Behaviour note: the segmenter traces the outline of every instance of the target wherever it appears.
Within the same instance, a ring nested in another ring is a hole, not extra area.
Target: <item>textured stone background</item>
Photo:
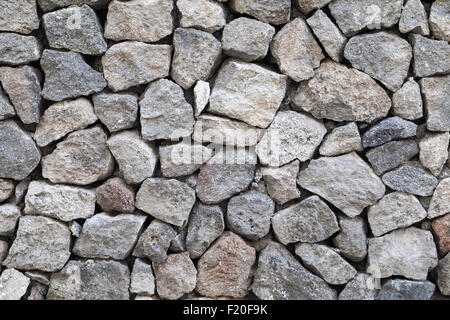
[[[211,299],[248,298],[273,299],[447,299],[450,294],[450,167],[449,152],[450,102],[450,0],[131,0],[0,0],[0,299]]]

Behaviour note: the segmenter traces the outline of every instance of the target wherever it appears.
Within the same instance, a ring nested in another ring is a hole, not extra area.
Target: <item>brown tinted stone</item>
[[[97,188],[97,202],[99,203],[103,210],[108,212],[113,211],[117,211],[125,213],[130,213],[134,212],[134,200],[135,196],[133,188],[129,186],[120,178],[112,178],[107,180],[104,184]]]
[[[446,255],[450,250],[450,214],[448,214],[444,216],[434,220],[432,223],[432,227],[434,232],[438,239],[438,247],[441,254]]]

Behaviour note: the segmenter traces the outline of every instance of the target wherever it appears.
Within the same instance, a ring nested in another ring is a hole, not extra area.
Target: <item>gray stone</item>
[[[385,192],[385,187],[381,180],[373,171],[368,164],[361,159],[356,153],[351,153],[344,155],[330,158],[324,157],[311,161],[308,168],[300,172],[297,182],[302,187],[310,191],[319,195],[331,203],[350,217],[358,216],[364,208],[373,204],[383,196]]]
[[[448,131],[443,133],[428,133],[420,139],[419,144],[420,153],[419,158],[422,165],[429,170],[434,176],[438,177],[448,159],[448,148],[450,140],[450,135]]]
[[[39,19],[37,9],[36,0],[16,0],[14,1],[2,1],[0,4],[0,31],[7,31],[25,34],[28,34],[35,30],[39,28]]]
[[[1,179],[0,177],[0,203],[6,200],[12,196],[15,190],[15,186],[12,180],[6,179]]]
[[[226,25],[223,31],[222,38],[223,50],[226,55],[248,61],[261,60],[265,58],[268,52],[270,44],[275,33],[275,28],[269,24],[261,22],[257,20],[244,17],[240,17],[232,21]]]
[[[132,130],[134,131],[123,131],[115,134],[108,139],[107,144],[111,152],[118,163],[121,174],[128,184],[139,184],[148,178],[153,176],[158,159],[156,148],[152,142],[147,142],[142,139],[138,131]]]
[[[385,196],[377,203],[369,208],[367,215],[371,230],[375,237],[377,237],[396,229],[408,227],[426,218],[427,214],[418,199],[413,195],[400,192],[393,192]]]
[[[140,106],[140,110],[142,131],[142,135],[145,140],[169,139],[174,140],[191,135],[193,131],[194,121],[193,107],[186,102],[182,88],[175,83],[167,79],[161,79],[150,84],[141,97],[139,102]]]
[[[91,68],[83,59],[81,54],[73,52],[65,52],[45,49],[40,61],[41,66],[45,74],[45,80],[43,89],[41,94],[45,99],[53,101],[60,101],[81,96],[87,96],[103,90],[107,84],[102,74]]]
[[[363,134],[362,139],[362,143],[365,148],[370,147],[374,147],[379,146],[389,141],[415,137],[417,132],[417,125],[410,121],[405,120],[399,117],[391,117],[383,120],[373,126]]]
[[[95,9],[100,9],[105,8],[110,1],[111,0],[56,0],[58,1],[52,0],[38,0],[39,7],[45,12],[52,11],[59,8],[68,6],[73,5],[82,6],[80,5],[86,4]]]
[[[140,295],[151,296],[155,293],[155,280],[152,269],[151,265],[147,264],[142,259],[137,258],[134,263],[131,275],[130,292]]]
[[[169,73],[171,61],[172,49],[171,45],[155,45],[132,41],[126,41],[111,46],[102,58],[102,65],[105,78],[108,82],[108,86],[114,91],[122,91],[138,85],[149,83],[157,79],[167,77]]]
[[[8,97],[1,87],[0,85],[0,120],[2,120],[10,118],[15,116],[16,114],[15,110]]]
[[[0,300],[20,300],[26,293],[31,280],[22,273],[14,269],[7,269],[2,272],[0,279]]]
[[[383,175],[382,179],[385,184],[392,189],[413,194],[420,196],[431,196],[434,190],[438,184],[438,180],[433,176],[421,168],[413,166],[405,165],[397,169],[387,173]]]
[[[190,28],[176,28],[173,41],[174,49],[174,53],[171,70],[171,76],[175,82],[185,89],[189,89],[199,80],[205,81],[209,79],[219,64],[222,51],[222,47],[221,42],[217,40],[214,36],[206,32]]]
[[[378,294],[377,299],[382,300],[430,300],[436,288],[434,284],[429,281],[414,281],[399,279],[390,279],[384,284]]]
[[[150,215],[165,222],[178,226],[184,225],[188,219],[190,213],[195,201],[195,191],[186,184],[174,179],[152,178],[148,178],[143,183],[136,196],[136,207]]]
[[[425,280],[429,271],[431,271],[438,263],[438,258],[435,244],[431,232],[418,229],[414,227],[397,230],[381,237],[369,239],[368,248],[368,262],[367,271],[378,278],[386,278],[394,275],[403,276],[410,279],[417,280]]]
[[[439,261],[439,264],[437,268],[437,275],[438,279],[437,282],[440,292],[444,295],[449,296],[450,294],[450,254],[447,254],[443,259]]]
[[[224,63],[218,73],[210,99],[210,105],[207,111],[243,121],[253,126],[263,128],[267,128],[273,120],[278,109],[285,96],[287,85],[287,77],[271,71],[258,65],[229,59]]]
[[[415,76],[420,77],[425,77],[443,74],[450,72],[450,46],[447,41],[439,40],[434,40],[415,34],[410,34],[410,40],[413,46],[414,58],[413,67]]]
[[[77,98],[79,99],[60,102],[52,105],[46,109],[37,127],[33,137],[39,147],[43,147],[65,136],[69,133],[74,131],[83,129],[97,121],[97,117],[94,112],[92,104],[88,99],[84,98]]]
[[[277,204],[282,205],[292,200],[300,197],[300,191],[298,190],[296,181],[299,170],[300,161],[296,160],[288,164],[279,168],[275,168],[269,167],[261,168],[261,172],[267,191],[271,198],[277,202]]]
[[[69,222],[69,229],[71,232],[72,236],[73,236],[77,238],[80,236],[82,230],[82,226],[78,223],[76,221],[73,221]]]
[[[283,27],[275,36],[271,44],[271,52],[280,69],[281,72],[287,75],[295,81],[298,82],[312,78],[314,75],[314,69],[318,68],[324,56],[320,47],[314,38],[309,28],[306,23],[302,18],[298,17]]]
[[[427,13],[421,1],[419,0],[408,0],[404,6],[403,5],[402,14],[399,23],[399,29],[401,33],[406,33],[411,32],[420,34],[425,36],[430,34],[430,29],[428,24],[428,20]]]
[[[300,10],[305,14],[307,14],[316,9],[319,9],[327,5],[332,0],[296,0],[296,2]]]
[[[8,242],[4,241],[5,240],[0,240],[0,270],[1,272],[1,267],[2,263],[6,257],[8,253],[8,246],[9,248]]]
[[[174,7],[173,0],[135,0],[127,2],[112,0],[108,8],[108,12],[105,30],[105,38],[116,41],[127,40],[132,40],[148,42],[155,42],[173,33],[174,21],[171,13]]]
[[[424,78],[419,81],[424,99],[425,108],[427,112],[427,129],[431,131],[450,131],[450,75],[443,77]]]
[[[62,270],[51,275],[49,290],[46,298],[49,300],[129,300],[130,273],[128,267],[125,263],[111,260],[93,260],[89,259],[84,261],[70,260]]]
[[[134,204],[135,194],[134,189],[128,185],[120,178],[116,177],[109,179],[103,184],[96,189],[97,203],[107,212],[115,211],[123,213],[133,213],[135,210]]]
[[[363,147],[361,141],[361,137],[359,132],[358,127],[354,121],[346,125],[337,127],[329,134],[325,138],[320,146],[319,153],[324,156],[335,156],[347,153],[354,151],[363,151]]]
[[[17,205],[21,203],[24,199],[30,182],[31,182],[31,177],[29,176],[23,180],[19,182],[15,188],[13,198],[11,199],[13,203]]]
[[[450,24],[448,19],[450,11],[450,4],[445,0],[438,0],[433,2],[431,7],[429,21],[430,25],[433,35],[436,39],[446,40],[446,41],[450,42]]]
[[[226,23],[226,19],[225,9],[223,5],[214,1],[208,0],[179,0],[176,4],[178,9],[181,13],[180,26],[184,28],[195,28],[212,33],[222,29]]]
[[[307,81],[301,83],[298,88],[293,102],[296,109],[307,111],[317,118],[324,119],[324,118],[336,121],[355,121],[372,122],[377,119],[385,117],[391,107],[391,102],[389,97],[383,88],[379,85],[368,75],[359,71],[331,61],[328,61],[321,64],[320,68],[315,70],[315,77]]]
[[[380,175],[386,172],[396,168],[404,162],[414,157],[419,153],[419,148],[417,143],[413,140],[404,140],[400,141],[392,141],[378,147],[372,149],[367,152],[366,156],[371,164],[373,169],[376,174]]]
[[[55,272],[64,267],[71,254],[70,249],[71,233],[66,224],[47,217],[39,216],[22,216],[19,221],[16,237],[12,244],[7,257],[3,264],[9,268],[16,268],[22,270],[38,270],[46,272]]]
[[[301,242],[313,243],[322,241],[330,237],[339,230],[338,222],[332,210],[328,207],[326,203],[317,196],[312,196],[304,200],[283,210],[276,212],[272,219],[272,227],[276,237],[282,244],[286,245],[290,243]]]
[[[33,140],[28,133],[22,130],[14,120],[0,121],[0,177],[18,180],[23,180],[37,167],[40,161],[41,157],[40,151]]]
[[[450,177],[445,179],[441,180],[434,191],[433,195],[430,202],[428,210],[428,218],[431,219],[450,213]]]
[[[186,248],[189,253],[191,258],[194,259],[199,258],[219,236],[223,233],[225,226],[222,209],[218,205],[210,206],[198,203],[190,217],[186,237]]]
[[[253,293],[259,298],[263,300],[335,300],[337,296],[336,291],[327,285],[325,281],[306,270],[282,244],[271,242],[260,253],[254,279],[252,286]]]
[[[204,81],[198,80],[194,88],[194,99],[195,97],[194,109],[195,117],[198,117],[203,111],[209,102],[210,95],[211,91],[209,83]]]
[[[289,21],[291,9],[291,1],[287,0],[272,1],[270,0],[231,0],[230,3],[231,8],[235,11],[242,14],[246,14],[250,15],[263,22],[277,25],[286,23]]]
[[[353,218],[348,217],[344,215],[339,215],[338,219],[340,230],[337,234],[333,239],[333,243],[343,256],[353,261],[358,262],[363,261],[367,254],[367,230],[365,221],[362,217],[358,216]]]
[[[25,199],[25,204],[24,213],[31,215],[41,215],[68,222],[77,219],[86,219],[92,217],[95,211],[96,196],[95,191],[88,189],[77,187],[62,185],[56,185],[50,184],[43,180],[39,181],[31,181]]]
[[[31,62],[39,60],[41,56],[42,50],[42,45],[36,37],[32,36],[26,36],[20,35],[13,33],[0,33],[0,43],[3,45],[0,49],[0,63],[8,65],[16,65],[27,64]]]
[[[408,120],[415,120],[421,118],[423,115],[423,105],[421,93],[420,88],[418,84],[413,78],[409,78],[400,89],[393,94],[392,98],[393,108],[392,110],[394,114]]]
[[[367,274],[362,273],[358,273],[355,278],[350,281],[341,292],[338,297],[339,300],[375,300],[376,294],[376,290],[374,287],[374,278]]]
[[[8,237],[13,235],[18,221],[21,216],[21,209],[13,204],[4,204],[0,206],[0,218],[1,222],[0,227],[0,236],[6,236]]]
[[[22,122],[26,124],[38,123],[40,118],[41,100],[41,84],[42,73],[37,69],[30,66],[25,66],[16,68],[6,67],[0,67],[0,81],[4,90],[8,95],[11,102],[14,106],[16,112]]]
[[[42,159],[42,176],[54,183],[65,183],[81,185],[86,185],[110,176],[114,168],[114,160],[106,144],[107,136],[101,127],[96,126],[92,128],[76,131],[69,134],[66,139],[57,144],[56,148],[53,152]]]

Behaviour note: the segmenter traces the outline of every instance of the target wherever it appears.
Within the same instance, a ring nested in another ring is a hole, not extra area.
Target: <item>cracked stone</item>
[[[380,175],[386,172],[396,168],[403,163],[410,159],[419,154],[419,147],[417,143],[413,140],[403,140],[399,141],[392,141],[372,149],[367,152],[366,155],[372,167],[376,174]]]

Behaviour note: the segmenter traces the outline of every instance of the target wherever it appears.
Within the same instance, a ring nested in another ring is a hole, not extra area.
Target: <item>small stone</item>
[[[38,3],[41,9],[45,12],[52,11],[55,9],[72,5],[76,5],[80,6],[81,5],[86,4],[95,9],[101,9],[105,8],[110,1],[111,0],[56,0],[58,1],[52,0],[38,0]]]
[[[186,241],[187,227],[185,226],[184,225],[175,237],[171,242],[169,247],[170,251],[177,253],[179,253],[187,251],[186,246]]]
[[[48,42],[50,47],[58,49],[66,49],[88,55],[102,55],[107,49],[107,44],[103,37],[103,31],[99,20],[94,10],[86,4],[80,7],[74,6],[48,13],[43,15],[43,25]]]
[[[331,158],[323,157],[316,160],[312,160],[307,168],[300,172],[297,182],[302,187],[314,193],[319,195],[345,213],[347,216],[352,217],[359,215],[365,207],[372,205],[384,195],[385,191],[385,187],[381,180],[373,171],[368,164],[361,159],[356,153],[348,154]]]
[[[418,199],[413,195],[400,192],[393,192],[384,196],[378,203],[368,208],[368,219],[373,235],[377,237],[396,229],[408,227],[426,218],[427,214]]]
[[[441,216],[445,214],[450,213],[450,177],[445,179],[441,180],[434,191],[433,195],[431,199],[428,211],[428,218],[431,219]]]
[[[142,228],[145,220],[145,216],[128,214],[120,214],[115,216],[111,216],[105,213],[99,213],[85,221],[80,237],[76,240],[72,251],[77,256],[89,258],[97,258],[123,260],[131,253],[138,238],[138,235]]]
[[[441,40],[434,40],[415,34],[410,34],[410,40],[413,46],[414,58],[413,67],[415,76],[420,77],[425,77],[442,74],[447,74],[450,70],[450,46],[448,42]]]
[[[72,236],[73,236],[77,238],[80,236],[82,230],[82,226],[78,223],[76,221],[73,221],[69,222],[69,229],[71,232]]]
[[[2,1],[0,4],[0,31],[7,31],[25,34],[28,34],[35,30],[39,28],[39,19],[37,9],[36,0],[16,0],[14,1]]]
[[[133,213],[135,209],[134,205],[135,197],[134,189],[126,184],[121,178],[111,178],[103,184],[96,189],[97,203],[101,206],[104,211],[108,212],[115,211],[125,213]]]
[[[419,0],[408,0],[404,6],[403,5],[402,14],[399,23],[399,29],[401,33],[406,33],[411,32],[420,34],[425,36],[430,34],[430,31],[428,23],[427,13],[421,1]]]
[[[55,103],[46,109],[37,127],[33,137],[38,146],[43,147],[65,136],[69,133],[74,131],[83,129],[97,121],[97,116],[96,116],[91,102],[85,98],[77,98],[79,99]]]
[[[93,96],[92,98],[94,105],[94,112],[101,122],[107,127],[110,132],[115,132],[134,127],[138,113],[138,98],[136,94],[132,93],[109,93],[103,92]]]
[[[105,78],[108,82],[108,86],[114,91],[122,91],[135,86],[152,82],[157,79],[167,77],[169,73],[171,61],[172,49],[171,45],[154,45],[133,41],[126,41],[111,46],[102,58],[102,65]]]
[[[383,120],[373,126],[367,131],[366,131],[362,137],[362,143],[365,148],[370,147],[374,147],[379,146],[389,141],[403,139],[417,136],[416,135],[418,126],[414,123],[410,121],[405,120],[399,117],[391,117]]]
[[[435,290],[436,286],[429,281],[414,281],[399,279],[390,279],[384,284],[378,294],[377,299],[380,300],[422,300],[430,300]]]
[[[26,294],[28,287],[31,282],[29,278],[24,275],[20,272],[14,269],[7,269],[2,272],[0,279],[0,300],[19,300]]]
[[[108,139],[107,144],[111,152],[118,163],[121,174],[127,183],[132,184],[140,184],[146,179],[153,176],[158,159],[156,148],[152,142],[147,142],[143,140],[138,131],[132,130],[134,131],[123,131],[115,134]]]
[[[196,28],[208,32],[213,33],[223,28],[226,23],[226,17],[224,5],[211,0],[179,0],[176,4],[179,11],[180,11],[181,15],[180,25],[184,28]]]
[[[448,102],[450,98],[450,75],[443,77],[422,78],[419,82],[421,86],[425,107],[427,114],[427,129],[431,131],[450,131],[450,105]]]
[[[5,240],[0,240],[0,270],[1,272],[1,267],[2,263],[6,257],[8,253],[8,246],[9,248],[8,242],[4,241]]]
[[[374,279],[370,275],[362,273],[358,273],[350,282],[348,282],[344,289],[340,292],[338,299],[341,300],[375,300],[376,294],[376,290],[373,285]]]
[[[438,278],[437,283],[441,293],[444,295],[449,296],[450,294],[450,256],[448,253],[443,259],[439,261],[439,264],[437,268],[437,276]]]
[[[335,290],[328,286],[325,281],[306,270],[282,244],[271,242],[260,252],[252,288],[253,293],[259,298],[263,300],[335,300],[337,295]]]
[[[9,268],[16,268],[22,270],[38,270],[46,272],[55,272],[64,267],[71,254],[70,250],[71,234],[69,229],[66,224],[47,217],[39,216],[22,216],[19,221],[16,237],[3,264]]]
[[[45,80],[43,89],[41,94],[45,99],[53,101],[61,101],[72,98],[76,98],[80,96],[87,96],[103,90],[107,84],[102,74],[91,68],[84,60],[81,54],[73,52],[65,52],[45,49],[40,61],[41,66],[45,74]]]
[[[15,186],[12,180],[6,179],[1,179],[0,177],[0,203],[6,200],[12,196],[15,190]]]
[[[4,90],[8,95],[11,102],[14,106],[16,112],[22,122],[26,124],[38,123],[40,118],[41,100],[41,84],[42,73],[37,69],[30,66],[24,66],[15,68],[7,67],[0,67],[0,81]]]
[[[385,184],[390,188],[394,190],[410,193],[420,196],[431,196],[439,181],[433,176],[421,168],[407,165],[404,165],[397,169],[387,173],[383,175],[382,179]]]
[[[271,52],[275,59],[282,73],[286,74],[295,81],[298,82],[312,78],[314,75],[314,69],[318,68],[324,56],[320,47],[314,38],[309,28],[304,20],[299,17],[284,26],[275,36],[271,44]]]
[[[222,209],[218,205],[210,206],[198,203],[190,217],[186,238],[186,248],[189,252],[191,258],[194,259],[199,258],[219,236],[223,233],[225,226]]]
[[[163,299],[175,300],[180,298],[185,294],[192,292],[195,288],[197,281],[197,271],[187,252],[169,255],[168,259],[163,263],[153,263],[156,279],[156,284],[158,295]]]
[[[89,259],[84,261],[70,260],[62,270],[51,275],[50,286],[46,298],[49,300],[129,300],[130,273],[128,267],[125,263],[111,260],[93,260]]]
[[[152,216],[165,222],[178,226],[184,225],[188,218],[195,201],[195,191],[186,184],[174,179],[152,178],[148,178],[143,183],[136,196],[136,202],[135,206],[139,209]]]
[[[262,164],[274,167],[278,167],[297,159],[303,162],[311,159],[321,143],[327,131],[322,122],[310,116],[293,111],[280,111],[277,115],[259,143],[256,148],[257,155]]]
[[[450,214],[447,214],[437,219],[433,220],[432,224],[432,228],[438,239],[438,246],[439,250],[442,255],[446,255],[450,250]]]
[[[114,161],[106,143],[107,136],[101,127],[97,126],[92,128],[76,131],[69,134],[66,139],[57,144],[56,148],[53,152],[42,159],[42,176],[54,183],[65,183],[81,185],[86,185],[105,178],[111,175],[114,167]]]
[[[243,121],[253,126],[263,128],[267,128],[273,120],[278,109],[285,96],[287,85],[287,77],[283,75],[273,72],[259,65],[232,60],[227,60],[222,66],[218,73],[210,99],[210,104],[208,111],[235,119]]]
[[[2,120],[10,118],[15,116],[16,114],[15,110],[8,97],[1,87],[0,85],[0,120]]]
[[[399,141],[392,141],[378,147],[372,149],[367,152],[366,156],[371,164],[373,169],[376,174],[380,175],[386,172],[396,168],[404,162],[414,157],[419,153],[419,148],[417,144],[414,140],[403,140]]]
[[[438,260],[436,249],[431,232],[418,229],[414,227],[397,230],[381,237],[369,239],[368,250],[368,264],[367,269],[370,273],[378,278],[386,278],[394,275],[403,276],[410,279],[417,280],[425,280],[429,271],[436,267]]]
[[[45,296],[48,290],[47,291],[48,288],[49,287],[39,283],[32,283],[30,290],[30,292],[27,298],[27,300],[45,300]]]
[[[37,167],[40,161],[41,157],[40,151],[33,140],[28,133],[22,130],[14,120],[0,121],[0,177],[18,180],[23,180]]]
[[[421,164],[431,172],[434,176],[438,177],[448,159],[448,148],[450,140],[450,135],[448,131],[443,133],[429,133],[419,140],[420,155],[419,156]]]
[[[244,149],[237,149],[233,150],[222,150],[217,153],[204,165],[201,168],[198,176],[196,190],[198,198],[205,204],[217,204],[247,189],[253,181],[255,170],[256,158],[255,154]]]
[[[194,88],[194,92],[195,100],[194,109],[195,117],[198,117],[203,111],[209,102],[210,94],[211,90],[208,82],[203,81],[199,80],[195,86]]]
[[[437,0],[432,3],[429,20],[430,26],[433,33],[434,38],[450,42],[450,24],[448,18],[450,11],[450,4],[445,0]]]
[[[13,33],[0,33],[0,43],[3,45],[0,49],[0,64],[12,65],[12,66],[24,64],[39,60],[41,56],[42,50],[42,45],[36,37],[32,36],[25,36]]]
[[[326,203],[317,196],[312,196],[304,200],[283,210],[276,212],[272,219],[272,227],[276,237],[282,244],[286,245],[290,243],[301,242],[313,243],[322,241],[330,237],[339,230],[338,222],[332,210],[328,207]]]
[[[149,42],[155,42],[173,33],[174,19],[171,13],[174,7],[173,0],[135,0],[126,2],[113,0],[109,5],[105,30],[105,38],[116,41],[127,40],[131,40]]]
[[[289,21],[291,9],[291,1],[289,0],[270,1],[262,0],[231,0],[230,3],[231,8],[235,11],[242,14],[247,14],[254,17],[259,20],[263,22],[278,25],[285,24]]]
[[[307,14],[316,9],[319,9],[327,5],[332,0],[296,0],[297,3],[300,10],[305,14]],[[321,10],[317,10],[316,12],[320,11]]]
[[[15,188],[14,195],[12,199],[11,198],[13,204],[19,205],[24,199],[29,185],[31,181],[31,177],[29,176],[23,180],[19,182]]]
[[[339,215],[338,219],[340,230],[337,234],[333,239],[333,243],[343,256],[353,261],[358,262],[363,261],[367,254],[367,230],[366,226],[365,221],[362,217],[358,216],[353,218],[348,217],[344,215]]]
[[[420,88],[418,84],[414,79],[415,78],[410,78],[399,90],[394,93],[392,97],[393,109],[394,114],[408,120],[416,120],[423,117],[423,105],[421,93]]]
[[[147,264],[142,259],[137,258],[134,263],[131,275],[130,292],[137,294],[148,296],[152,296],[155,292],[155,280],[152,269],[151,265]]]
[[[300,192],[297,187],[296,179],[299,171],[299,167],[300,163],[297,159],[289,164],[278,168],[266,167],[261,169],[261,171],[265,184],[267,191],[271,198],[275,200],[280,206],[292,200],[300,197]]]
[[[141,97],[139,102],[140,106],[140,110],[142,131],[142,135],[145,140],[169,139],[174,140],[191,135],[193,131],[194,121],[193,107],[185,100],[183,89],[175,83],[167,79],[161,79],[150,84]]]
[[[221,42],[217,40],[214,36],[206,32],[190,28],[176,28],[173,41],[174,49],[174,53],[171,70],[171,76],[175,82],[185,89],[189,89],[199,80],[205,81],[209,79],[219,64],[222,51],[222,47]]]
[[[338,28],[323,11],[317,10],[313,16],[306,20],[308,24],[330,57],[336,62],[340,62],[343,58],[344,49],[347,43],[347,39]],[[328,0],[324,1],[329,2]]]
[[[256,259],[256,250],[246,244],[244,240],[238,236],[230,232],[225,232],[203,255],[198,262],[198,278],[196,290],[201,296],[212,297],[228,296],[237,298],[247,296],[253,274],[252,269]]]
[[[44,286],[48,286],[50,283],[50,275],[47,273],[42,272],[38,271],[26,271],[25,274],[27,277],[36,282],[43,285]]]
[[[94,216],[95,208],[96,196],[93,190],[77,187],[62,185],[53,185],[42,180],[40,181],[31,181],[25,199],[25,204],[24,213],[31,215],[41,215],[67,222],[77,219],[86,219]]]
[[[315,70],[315,77],[307,81],[301,83],[298,88],[293,102],[296,109],[303,110],[310,113],[315,117],[321,119],[325,118],[336,121],[355,121],[372,122],[377,119],[385,117],[391,107],[391,100],[383,88],[379,85],[368,75],[355,69],[350,68],[332,61],[328,61],[321,64],[320,68]]]
[[[171,241],[175,238],[177,234],[175,230],[169,225],[154,218],[146,230],[141,235],[136,245],[133,255],[134,256],[142,258],[146,257],[155,262],[162,262],[166,261],[167,257],[167,252],[170,246]]]
[[[270,44],[275,33],[275,28],[269,24],[261,22],[257,20],[244,17],[235,19],[225,26],[222,36],[223,51],[226,55],[244,60],[249,62],[264,59],[268,52]]]
[[[361,141],[361,137],[357,126],[355,122],[352,122],[346,125],[337,127],[329,134],[325,138],[320,146],[319,153],[324,156],[335,156],[347,153],[354,151],[363,151],[363,147]]]
[[[11,204],[4,204],[0,206],[0,222],[1,220],[0,229],[0,236],[4,236],[8,237],[13,235],[18,221],[21,216],[21,212],[20,208],[15,205]]]

